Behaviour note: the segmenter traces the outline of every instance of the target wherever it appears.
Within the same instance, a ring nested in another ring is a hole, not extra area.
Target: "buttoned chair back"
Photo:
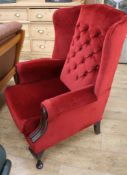
[[[81,7],[76,7],[71,10],[73,16],[70,22],[70,19],[64,22],[64,29],[61,28],[61,33],[58,31],[61,26],[56,24],[55,20],[58,20],[59,14],[57,13],[62,13],[63,9],[55,14],[54,17],[54,22],[56,27],[56,45],[54,50],[53,57],[66,58],[65,64],[62,71],[61,76],[61,81],[63,81],[70,90],[75,90],[83,88],[92,85],[96,85],[95,90],[98,95],[99,86],[105,89],[102,85],[100,86],[102,74],[106,77],[112,77],[111,72],[112,67],[111,66],[113,63],[116,68],[121,51],[122,44],[123,44],[126,32],[126,28],[124,28],[125,23],[127,19],[126,15],[123,12],[114,10],[112,7],[105,6],[99,5],[86,5]],[[117,30],[121,30],[123,24],[122,34],[118,34]],[[59,36],[63,42],[58,46],[59,42],[58,40]],[[115,37],[116,41],[113,41],[115,33],[117,33]],[[106,74],[101,73],[106,69]],[[70,23],[70,26],[69,26],[65,23]],[[121,24],[121,27],[115,28]],[[110,85],[105,88],[109,89]],[[68,42],[69,45],[64,46]],[[110,48],[107,48],[107,45],[109,45]],[[62,52],[58,53],[59,49]],[[98,76],[98,82],[96,80]],[[60,48],[63,47],[63,50]],[[114,54],[114,57],[111,55]],[[110,72],[107,71],[110,69]],[[69,16],[69,14],[66,15]],[[111,81],[108,82],[111,83]],[[114,73],[114,68],[113,71]]]
[[[92,5],[84,5],[68,8],[59,9],[54,14],[53,19],[55,30],[55,40],[53,53],[51,59],[39,59],[20,63],[16,65],[18,84],[7,88],[5,92],[6,100],[13,118],[18,128],[24,135],[30,147],[30,150],[37,160],[37,168],[42,168],[43,165],[40,159],[41,152],[46,149],[73,135],[83,129],[93,125],[96,134],[100,134],[100,123],[103,117],[104,110],[108,99],[113,79],[127,31],[127,16],[125,13],[106,5],[98,4]]]

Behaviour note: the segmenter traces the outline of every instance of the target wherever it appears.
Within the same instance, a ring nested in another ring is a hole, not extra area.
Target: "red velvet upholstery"
[[[95,92],[98,97],[105,93],[105,91],[109,90],[111,87],[113,79],[115,72],[116,69],[118,64],[117,64],[120,57],[121,52],[124,40],[125,40],[125,36],[127,33],[127,15],[124,15],[121,20],[114,24],[109,30],[105,39],[104,45],[103,47],[103,51],[101,61],[102,59],[100,69],[98,74],[95,86]],[[107,75],[108,73],[108,77]]]
[[[19,128],[26,138],[30,146],[35,153],[38,153],[47,148],[63,140],[81,130],[101,120],[109,94],[113,78],[118,62],[123,43],[127,30],[127,15],[106,5],[84,5],[80,6],[58,10],[54,15],[55,32],[56,34],[54,50],[52,59],[41,59],[17,64],[17,71],[19,80],[19,84],[11,87],[8,87],[5,92],[6,100],[14,120]],[[41,110],[44,105],[48,115],[48,126],[47,130],[43,136],[33,143],[29,136],[35,129],[39,123],[41,116]],[[66,64],[63,63],[66,58]],[[60,78],[60,73],[61,75],[61,81]]]
[[[30,134],[37,126],[40,120],[41,110],[41,101],[64,93],[68,91],[69,91],[59,79],[60,78],[51,78],[53,79],[38,81],[33,83],[25,84],[20,84],[16,86],[12,87],[8,87],[6,90],[6,98],[8,99],[7,101],[10,107],[11,112],[17,125],[21,132],[25,134],[26,135]],[[50,122],[50,117],[49,120]],[[23,96],[23,100],[22,98]]]
[[[17,70],[19,82],[20,84],[31,83],[38,81],[49,79],[51,79],[55,77],[59,77],[63,66],[65,61],[60,59],[46,59],[42,58],[44,59],[31,60],[33,61],[26,62],[22,62],[19,64],[17,64]]]
[[[56,11],[53,16],[54,25],[55,31],[55,40],[54,49],[52,57],[54,59],[63,59],[65,60],[70,47],[70,44],[74,33],[75,27],[79,14],[81,6],[77,6],[77,7],[68,8],[64,8]],[[68,27],[65,27],[66,26]]]
[[[82,88],[88,85],[94,85],[95,83],[99,68],[101,59],[103,44],[105,36],[110,26],[119,20],[120,20],[123,15],[124,14],[119,11],[113,10],[112,8],[103,6],[100,9],[100,5],[95,5],[97,6],[87,6],[89,7],[83,6],[81,10],[76,26],[75,31],[70,48],[61,76],[61,80],[67,85],[70,90],[74,90]]]

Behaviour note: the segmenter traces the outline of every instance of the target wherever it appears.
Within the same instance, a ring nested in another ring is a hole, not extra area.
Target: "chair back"
[[[104,63],[102,61],[102,57],[104,50],[104,46],[107,39],[107,35],[111,34],[110,30],[114,24],[116,28],[119,26],[115,25],[122,20],[124,16],[127,16],[122,12],[115,9],[111,7],[110,6],[97,4],[98,5],[83,5],[81,8],[80,12],[75,29],[75,30],[67,57],[61,74],[61,79],[67,87],[71,90],[75,90],[83,88],[88,86],[95,85],[99,70]],[[105,63],[110,65],[112,60],[108,58],[108,53],[106,58]],[[106,50],[107,54],[110,50]],[[110,42],[109,45],[110,47]]]

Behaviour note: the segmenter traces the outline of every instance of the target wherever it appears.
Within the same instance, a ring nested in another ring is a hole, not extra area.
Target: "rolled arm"
[[[42,59],[33,60],[31,61],[21,62],[16,65],[17,75],[18,83],[22,84],[26,83],[30,83],[42,80],[49,79],[54,78],[52,77],[57,77],[59,76],[61,71],[64,64],[64,60],[52,59],[46,59],[42,58]]]
[[[40,137],[44,135],[47,129],[48,125],[48,115],[45,107],[43,105],[42,109],[42,113],[39,125],[35,130],[35,131],[32,132],[29,137],[30,137],[30,138],[33,143],[37,141]]]
[[[46,109],[48,114],[48,120],[52,121],[51,120],[56,117],[62,113],[75,109],[79,107],[81,107],[89,104],[90,103],[95,102],[97,99],[96,95],[94,93],[94,86],[90,86],[90,87],[75,91],[71,91],[61,95],[55,97],[50,99],[44,100],[41,104],[43,107],[44,105]]]
[[[95,87],[91,86],[87,88],[86,88],[76,91],[66,93],[55,97],[47,100],[45,100],[41,103],[42,111],[42,117],[40,121],[40,123],[36,130],[31,134],[30,133],[30,138],[32,142],[36,142],[39,138],[43,136],[47,130],[48,126],[48,122],[49,122],[62,113],[72,110],[73,110],[79,107],[85,106],[93,102],[97,101],[97,98],[94,93],[94,88]]]
[[[0,24],[0,40],[6,40],[4,39],[8,38],[20,30],[22,26],[22,24],[18,22],[8,22],[10,23]]]

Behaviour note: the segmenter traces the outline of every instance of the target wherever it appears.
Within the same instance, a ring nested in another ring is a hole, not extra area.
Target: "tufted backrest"
[[[120,20],[124,13],[114,9],[109,6],[98,4],[96,5],[82,5],[81,9],[77,23],[75,27],[75,31],[72,40],[70,47],[70,49],[63,68],[61,75],[61,81],[63,81],[66,86],[71,90],[75,90],[83,88],[90,85],[94,85],[95,84],[98,73],[98,71],[100,67],[102,51],[103,51],[103,45],[105,38],[107,32],[111,26],[115,23]]]

